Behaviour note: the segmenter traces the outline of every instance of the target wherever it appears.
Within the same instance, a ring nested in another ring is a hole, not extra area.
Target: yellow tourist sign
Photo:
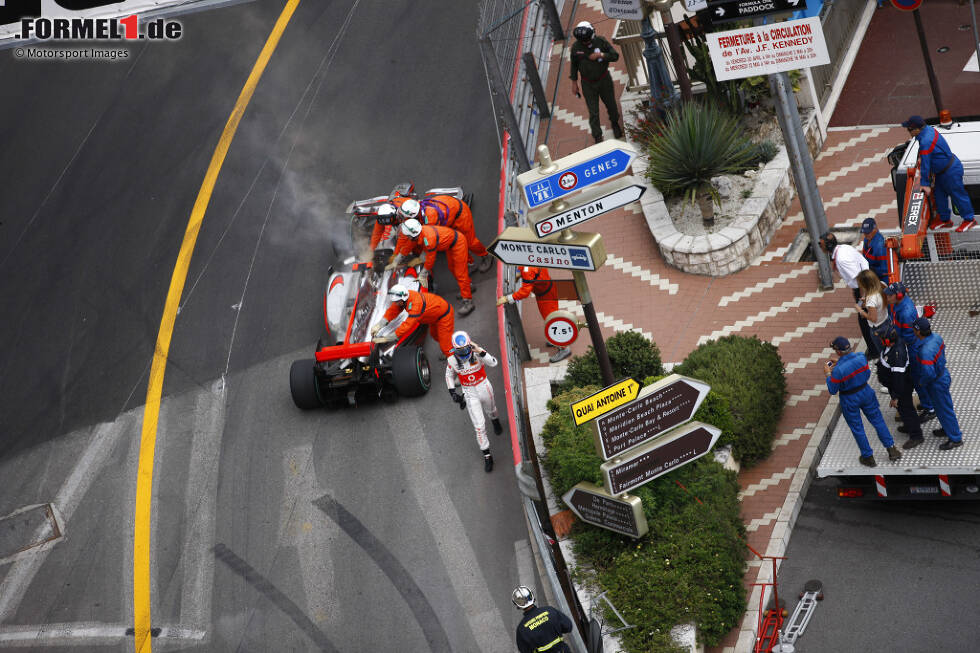
[[[571,404],[572,415],[576,426],[581,425],[610,411],[620,407],[636,399],[639,393],[640,385],[632,377],[605,388],[597,393]]]

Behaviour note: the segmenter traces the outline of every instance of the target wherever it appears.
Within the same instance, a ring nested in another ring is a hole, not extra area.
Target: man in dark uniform
[[[901,124],[918,143],[918,150],[921,190],[927,195],[934,193],[940,223],[932,228],[939,230],[952,228],[950,200],[955,204],[963,222],[956,228],[956,232],[963,232],[976,226],[974,211],[963,181],[964,170],[961,162],[951,151],[947,142],[934,127],[927,125],[921,116],[913,115]]]
[[[888,278],[888,253],[884,237],[877,228],[876,221],[872,218],[867,218],[862,222],[861,231],[864,237],[863,241],[862,254],[869,263],[869,267],[878,277],[885,284],[889,283]]]
[[[564,643],[563,634],[572,631],[572,622],[566,615],[549,606],[537,607],[532,592],[528,587],[521,585],[512,592],[512,602],[525,613],[517,627],[516,640],[519,653],[571,653],[571,649]]]
[[[908,435],[909,439],[902,445],[903,450],[913,449],[924,442],[919,417],[915,410],[913,396],[914,387],[911,378],[907,347],[901,339],[895,326],[890,322],[886,322],[875,331],[883,346],[877,366],[877,375],[879,380],[887,389],[891,398],[890,406],[897,409],[903,423],[897,430]]]
[[[608,69],[610,63],[618,60],[619,56],[610,43],[603,38],[595,35],[595,30],[589,22],[584,21],[579,23],[573,31],[576,40],[570,48],[570,75],[572,82],[572,89],[576,96],[584,95],[589,113],[589,122],[592,135],[597,143],[603,140],[599,116],[599,100],[601,99],[607,110],[615,138],[621,138],[623,133],[613,82]],[[578,82],[580,72],[582,78],[581,91]]]

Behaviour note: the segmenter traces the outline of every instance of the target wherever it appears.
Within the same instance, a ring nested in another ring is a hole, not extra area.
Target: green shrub
[[[572,533],[576,553],[595,573],[593,578],[627,620],[636,627],[620,633],[627,651],[675,651],[668,633],[673,626],[694,620],[705,643],[713,646],[738,623],[746,606],[743,578],[745,552],[736,474],[725,470],[708,455],[675,470],[631,492],[641,500],[650,531],[639,541],[577,521]],[[550,474],[554,493],[560,497],[579,481],[589,481],[601,485],[600,460],[595,452],[591,426],[574,427],[568,404],[596,391],[597,387],[575,388],[552,399],[548,405],[552,412],[542,434],[546,450],[542,462]],[[702,419],[719,425],[731,420],[724,413],[725,399],[711,392],[697,415]]]
[[[651,183],[667,196],[681,196],[693,203],[699,194],[708,193],[716,202],[721,202],[718,192],[710,183],[710,178],[727,174],[740,174],[750,167],[756,147],[745,135],[736,118],[712,105],[689,102],[669,114],[662,134],[651,139],[646,151],[649,162],[646,174]]]
[[[734,428],[733,456],[744,465],[751,465],[769,456],[783,409],[786,392],[785,372],[776,347],[755,337],[729,336],[700,345],[674,371],[706,382],[728,401]]]
[[[631,377],[639,381],[649,376],[663,375],[663,368],[659,348],[640,333],[630,331],[616,334],[605,341],[615,379]],[[562,390],[589,385],[604,386],[596,354],[591,345],[584,355],[573,357],[569,362],[565,379],[559,386]]]
[[[758,143],[753,143],[753,154],[750,162],[752,166],[756,166],[767,163],[775,157],[779,149],[777,145],[771,141],[766,140]]]

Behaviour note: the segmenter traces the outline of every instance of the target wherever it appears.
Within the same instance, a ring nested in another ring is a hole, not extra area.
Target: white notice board
[[[710,33],[706,35],[716,78],[720,81],[747,77],[829,64],[829,57],[819,17],[789,21],[722,32]]]

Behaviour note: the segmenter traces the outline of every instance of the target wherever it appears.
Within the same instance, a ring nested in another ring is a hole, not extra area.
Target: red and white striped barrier
[[[880,475],[875,475],[875,482],[877,493],[879,497],[887,497],[887,489],[885,480],[884,476]]]

